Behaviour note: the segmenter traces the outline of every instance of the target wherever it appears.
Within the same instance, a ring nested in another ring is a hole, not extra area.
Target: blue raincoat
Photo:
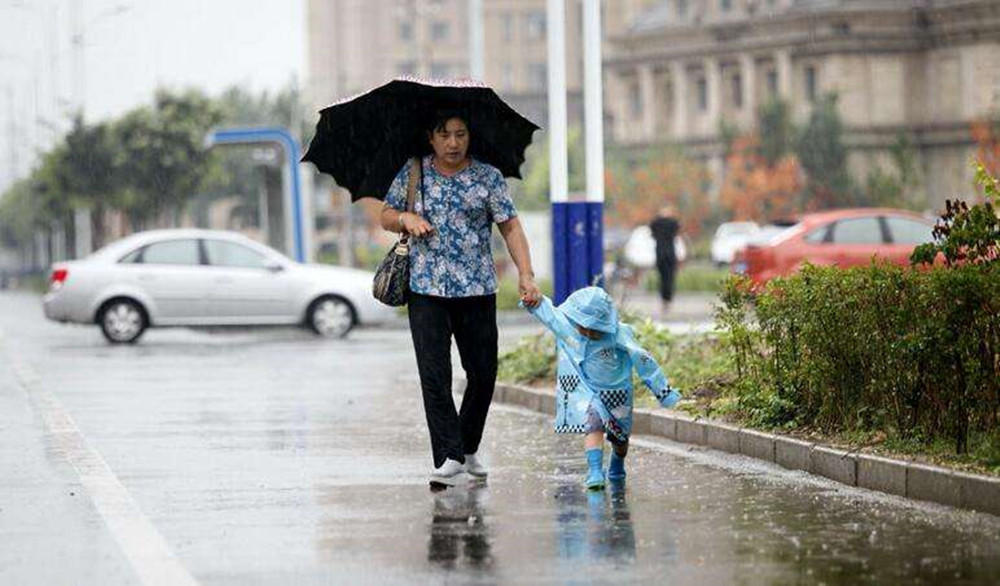
[[[620,322],[610,296],[600,287],[587,287],[572,294],[564,303],[557,307],[546,297],[534,308],[528,310],[556,336],[558,356],[556,394],[557,406],[555,424],[555,433],[584,433],[588,408],[592,408],[600,417],[608,434],[620,441],[628,441],[632,426],[633,392],[631,372],[633,368],[663,407],[670,407],[680,399],[679,393],[670,387],[662,371],[650,354],[638,344],[631,328]],[[592,340],[579,333],[574,324],[605,333],[600,340]]]

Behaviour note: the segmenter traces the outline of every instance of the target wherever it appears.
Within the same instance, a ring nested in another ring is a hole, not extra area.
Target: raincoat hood
[[[586,287],[571,294],[559,307],[566,317],[576,324],[585,328],[611,334],[616,334],[618,330],[618,315],[611,298],[606,291],[598,287]]]

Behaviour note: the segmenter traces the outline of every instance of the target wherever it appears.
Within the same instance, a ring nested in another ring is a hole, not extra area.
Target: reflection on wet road
[[[552,434],[546,417],[498,405],[491,413],[483,448],[491,466],[490,482],[434,493],[426,487],[429,450],[407,331],[361,330],[348,341],[323,342],[296,330],[250,330],[231,332],[153,331],[136,347],[108,348],[95,330],[43,323],[34,297],[0,294],[0,328],[5,334],[0,361],[0,468],[13,472],[0,481],[0,584],[140,584],[140,565],[79,478],[11,363],[19,359],[59,404],[134,501],[137,509],[194,579],[204,584],[455,583],[570,583],[773,584],[996,583],[1000,578],[1000,519],[874,495],[746,459],[653,439],[638,440],[629,459],[629,485],[588,493],[580,485],[585,466],[578,440]]]

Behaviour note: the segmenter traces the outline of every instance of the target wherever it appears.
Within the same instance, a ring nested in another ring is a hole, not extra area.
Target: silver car
[[[303,324],[322,336],[343,337],[357,324],[374,324],[390,318],[393,310],[378,303],[371,295],[372,273],[341,267],[299,264],[270,248],[241,235],[228,232],[180,229],[138,233],[109,245],[82,260],[54,263],[50,277],[50,289],[44,298],[44,313],[50,320],[98,325],[111,343],[134,343],[148,327]]]

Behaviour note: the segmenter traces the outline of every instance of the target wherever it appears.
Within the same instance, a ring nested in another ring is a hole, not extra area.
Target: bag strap
[[[418,185],[420,183],[421,199],[423,195],[422,182],[422,160],[418,157],[414,157],[410,159],[410,170],[408,174],[407,193],[407,203],[406,212],[414,213],[415,200],[415,193]],[[404,230],[399,236],[399,242],[407,244],[410,236]]]
[[[411,166],[408,178],[407,193],[407,211],[412,213],[414,210],[416,189],[422,178],[422,162],[420,158],[415,157],[411,159]],[[421,196],[423,190],[421,184]]]

